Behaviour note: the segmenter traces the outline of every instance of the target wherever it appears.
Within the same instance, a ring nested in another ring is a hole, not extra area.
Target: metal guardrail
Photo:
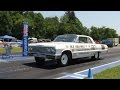
[[[8,58],[12,57],[13,58],[11,51],[12,47],[11,44],[6,43],[2,44],[5,46],[2,48],[5,48],[5,53],[2,54],[2,58]]]
[[[22,43],[16,42],[3,42],[1,43],[0,41],[0,47],[4,47],[4,44],[10,44],[13,48],[13,46],[18,47],[18,46],[21,47]]]

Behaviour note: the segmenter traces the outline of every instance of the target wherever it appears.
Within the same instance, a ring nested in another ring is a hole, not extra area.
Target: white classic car
[[[100,58],[101,53],[106,53],[108,50],[108,46],[104,44],[96,44],[92,38],[88,36],[84,35],[68,34],[64,34],[66,35],[60,35],[55,38],[52,42],[48,42],[40,43],[29,44],[28,53],[34,54],[32,55],[35,57],[35,61],[39,64],[44,64],[45,62],[45,61],[49,60],[53,60],[57,61],[58,64],[62,66],[66,66],[67,65],[74,59],[87,57],[91,57],[92,61],[93,60],[97,59],[96,60]]]

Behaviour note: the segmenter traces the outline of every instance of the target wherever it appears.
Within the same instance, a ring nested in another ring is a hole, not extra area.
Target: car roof
[[[82,35],[74,34],[62,34],[65,35],[72,35],[79,36],[86,37],[90,37],[86,35]]]

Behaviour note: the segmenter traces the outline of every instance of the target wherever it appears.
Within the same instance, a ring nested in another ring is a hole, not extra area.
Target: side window
[[[91,39],[89,38],[87,38],[87,43],[92,43]]]
[[[87,38],[85,37],[79,37],[79,43],[87,43]]]
[[[87,37],[79,37],[79,43],[92,43],[91,39]]]

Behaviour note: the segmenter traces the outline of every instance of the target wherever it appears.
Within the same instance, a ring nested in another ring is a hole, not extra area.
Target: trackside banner
[[[29,55],[28,54],[28,22],[23,22],[23,51],[22,55],[25,56]]]

